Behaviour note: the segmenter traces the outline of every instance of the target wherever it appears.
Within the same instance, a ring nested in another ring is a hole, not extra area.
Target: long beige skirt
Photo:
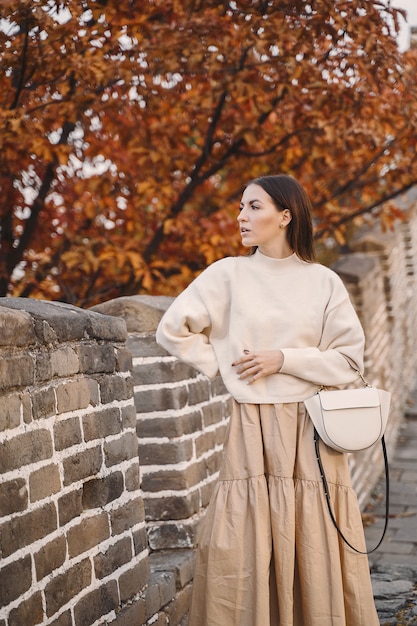
[[[219,479],[211,499],[203,525],[198,548],[189,621],[189,626],[379,626],[374,603],[367,556],[356,553],[340,540],[329,516],[314,450],[313,428],[302,403],[271,405],[235,404],[226,439]],[[321,442],[321,452],[336,519],[347,539],[360,550],[365,550],[364,533],[356,495],[351,486],[346,456],[331,449]]]

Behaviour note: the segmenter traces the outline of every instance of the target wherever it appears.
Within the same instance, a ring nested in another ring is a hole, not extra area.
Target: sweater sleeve
[[[171,354],[191,365],[209,377],[214,378],[218,372],[218,363],[213,349],[208,338],[211,326],[210,316],[197,288],[195,283],[191,283],[174,301],[161,319],[156,332],[157,343],[164,347]]]
[[[294,348],[283,348],[284,362],[279,372],[292,375],[314,383],[318,385],[331,386],[343,385],[359,379],[354,369],[363,372],[363,358],[365,338],[362,327],[347,293],[336,305],[329,303],[324,317],[323,330],[320,344],[316,347]]]

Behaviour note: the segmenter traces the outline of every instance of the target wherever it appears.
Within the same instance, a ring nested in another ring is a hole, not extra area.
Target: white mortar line
[[[27,432],[34,432],[52,425],[57,421],[64,421],[76,417],[80,417],[94,413],[101,412],[107,409],[114,408],[121,409],[130,406],[134,406],[134,398],[130,398],[126,400],[115,400],[106,404],[101,403],[94,406],[90,404],[87,407],[68,412],[37,419],[33,419],[30,423],[22,422],[17,427],[4,431],[0,433],[0,443],[7,441],[12,441],[15,437]],[[52,428],[49,429],[52,434]]]
[[[163,465],[146,465],[140,464],[140,472],[142,476],[148,475],[154,473],[159,473],[165,471],[183,471],[196,464],[196,462],[210,458],[213,454],[218,452],[222,452],[223,448],[223,444],[217,444],[216,446],[205,452],[197,457],[193,456],[189,461],[183,461],[181,462]]]
[[[220,427],[227,424],[229,418],[224,417],[221,421],[219,421],[204,427],[200,430],[182,434],[177,436],[169,437],[165,436],[159,437],[139,437],[139,442],[145,444],[179,443],[184,441],[195,440],[201,436],[206,433],[214,432]]]
[[[144,419],[152,419],[156,417],[179,417],[211,405],[216,401],[226,402],[230,399],[230,394],[226,393],[225,394],[216,396],[197,404],[193,405],[186,405],[180,409],[165,409],[160,411],[138,412],[136,414],[137,418]]]
[[[172,356],[160,357],[157,356],[153,357],[134,357],[132,358],[132,362],[133,366],[137,365],[148,364],[158,363],[165,362],[163,363],[169,362],[173,362],[178,361],[176,357]]]

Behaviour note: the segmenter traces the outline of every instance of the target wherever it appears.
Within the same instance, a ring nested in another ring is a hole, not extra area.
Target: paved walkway
[[[390,516],[388,530],[381,546],[369,556],[375,599],[381,626],[400,626],[417,625],[417,402],[409,412],[401,431],[393,457],[389,458],[390,472]],[[384,494],[385,485],[382,479],[375,491],[376,497],[369,503],[366,514],[373,523],[365,529],[368,548],[372,548],[380,538],[384,522],[385,505]]]

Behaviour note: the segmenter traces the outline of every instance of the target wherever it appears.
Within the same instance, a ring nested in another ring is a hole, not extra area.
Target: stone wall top
[[[156,331],[159,322],[163,314],[173,300],[173,297],[161,296],[136,295],[116,298],[110,301],[93,306],[89,310],[94,311],[108,315],[118,316],[124,319],[129,333],[148,333]]]
[[[59,302],[50,302],[26,298],[0,298],[0,346],[9,347],[32,345],[37,343],[50,344],[87,339],[103,340],[118,342],[125,342],[127,335],[125,320],[97,312],[84,310],[77,307]]]
[[[331,267],[343,280],[349,283],[358,283],[364,275],[373,270],[373,269],[379,262],[376,257],[372,257],[366,254],[357,252],[359,253],[352,253],[341,256]]]

